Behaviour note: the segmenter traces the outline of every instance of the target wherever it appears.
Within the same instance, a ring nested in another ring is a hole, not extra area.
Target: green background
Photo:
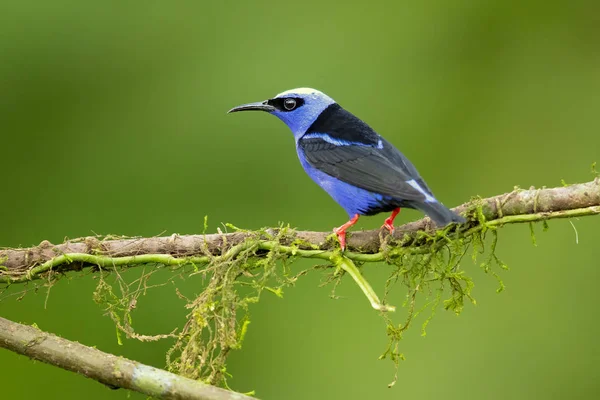
[[[149,235],[202,232],[204,214],[209,216],[209,232],[228,222],[249,229],[286,223],[305,230],[327,230],[346,221],[346,213],[305,175],[297,160],[290,131],[276,118],[260,113],[225,115],[232,106],[269,97],[289,88],[308,86],[321,89],[372,126],[409,156],[442,202],[453,207],[474,195],[489,196],[512,190],[514,185],[543,187],[591,180],[590,163],[600,159],[600,5],[597,1],[396,1],[392,2],[256,1],[105,2],[4,0],[0,2],[0,246],[31,246],[45,239],[53,242],[93,234]],[[254,390],[261,399],[394,399],[599,398],[600,326],[597,315],[600,249],[598,235],[599,218],[574,220],[580,244],[569,221],[553,221],[545,234],[538,225],[537,247],[533,246],[527,225],[502,228],[498,254],[512,269],[502,273],[506,291],[496,295],[497,282],[468,260],[463,266],[475,280],[476,307],[468,304],[460,317],[440,310],[421,339],[418,322],[400,345],[406,356],[395,389],[385,387],[393,375],[392,363],[376,360],[386,345],[385,326],[355,285],[345,279],[337,301],[329,298],[330,288],[319,288],[319,272],[305,277],[281,299],[269,295],[252,308],[252,321],[243,349],[230,355],[231,386],[240,391]],[[20,301],[11,296],[0,302],[0,315],[161,368],[170,342],[117,344],[114,324],[92,300],[95,276],[75,273],[47,291],[30,292]],[[95,382],[3,350],[0,354],[1,398],[125,399],[127,391],[112,391]],[[147,334],[165,333],[184,322],[185,308],[170,286],[142,298],[134,315],[137,328]],[[382,292],[387,268],[379,264],[364,270],[377,291]],[[359,228],[379,228],[384,216],[360,219]],[[200,280],[189,279],[179,285],[192,293],[201,289]],[[396,221],[403,222],[420,218],[419,212],[407,210]],[[398,290],[390,300],[399,306],[406,294]]]

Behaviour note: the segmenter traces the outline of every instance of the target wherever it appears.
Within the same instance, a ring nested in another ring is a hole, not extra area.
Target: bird
[[[412,163],[394,146],[364,122],[321,91],[310,88],[296,88],[279,93],[274,97],[263,101],[245,104],[230,109],[228,113],[247,111],[263,111],[278,117],[290,128],[294,136],[298,158],[305,172],[345,210],[349,217],[347,222],[333,230],[337,236],[342,252],[346,249],[346,231],[357,222],[360,216],[368,216],[386,212],[392,212],[381,227],[394,233],[394,220],[402,208],[410,208],[422,211],[440,228],[452,223],[465,223],[465,219],[449,209],[437,200]]]

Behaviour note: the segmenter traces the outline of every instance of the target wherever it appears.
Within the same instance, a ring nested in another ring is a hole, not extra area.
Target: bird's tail
[[[445,226],[451,223],[463,223],[467,221],[462,217],[446,207],[442,204],[438,202],[428,202],[424,203],[415,204],[414,206],[429,216],[434,223],[439,227]]]

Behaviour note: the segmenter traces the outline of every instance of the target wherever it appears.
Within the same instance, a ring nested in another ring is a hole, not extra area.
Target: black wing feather
[[[310,165],[333,177],[350,184],[369,191],[389,196],[400,200],[424,202],[425,195],[407,183],[408,180],[422,181],[411,164],[401,155],[394,154],[392,159],[385,154],[395,151],[399,153],[397,149],[390,150],[389,143],[385,142],[383,149],[365,145],[338,145],[330,143],[320,137],[301,138],[298,143]],[[423,185],[423,189],[428,191],[427,187]]]
[[[390,160],[394,165],[401,165],[406,171],[408,175],[418,183],[420,187],[424,189],[429,195],[433,196],[432,192],[420,175],[412,163],[397,149],[390,143],[385,140],[386,139],[381,138],[383,147],[382,151],[384,156]]]

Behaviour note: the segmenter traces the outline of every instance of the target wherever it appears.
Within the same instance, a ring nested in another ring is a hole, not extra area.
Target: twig
[[[362,275],[352,260],[343,256],[334,257],[333,261],[338,268],[340,268],[349,274],[365,295],[374,309],[385,312],[394,312],[397,308],[391,305],[387,305],[381,302],[369,283]]]
[[[104,384],[112,388],[123,388],[139,392],[159,399],[222,400],[251,400],[254,398],[238,393],[229,391],[130,360],[112,355],[90,347],[58,337],[52,334],[44,332],[35,327],[19,324],[0,317],[0,346],[9,350],[52,365],[80,374]]]

